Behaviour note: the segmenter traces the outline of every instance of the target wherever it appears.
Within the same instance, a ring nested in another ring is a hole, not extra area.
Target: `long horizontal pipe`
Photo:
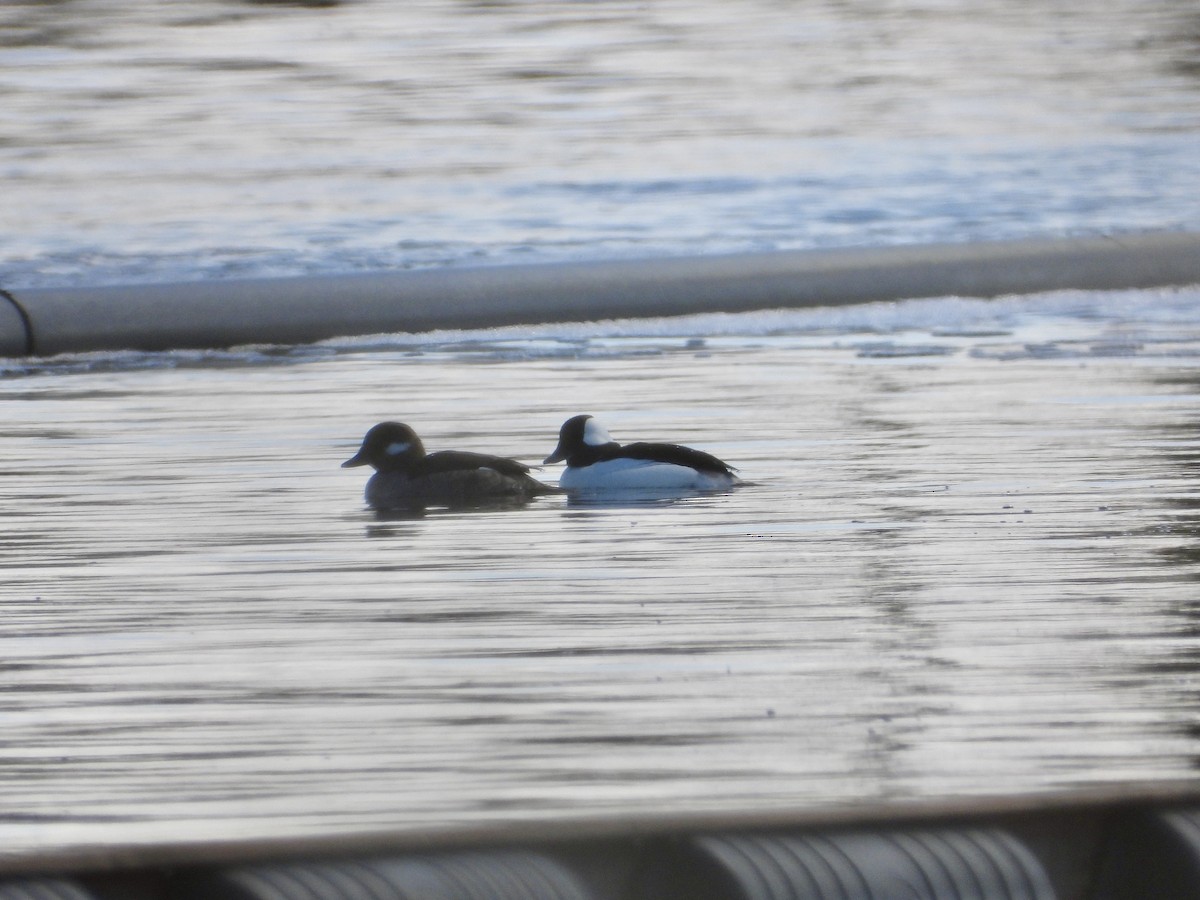
[[[49,355],[66,352],[127,349],[213,348],[255,343],[305,343],[339,336],[532,323],[834,305],[952,295],[986,297],[1072,288],[1095,290],[1138,288],[1200,282],[1200,233],[1152,233],[1093,238],[774,252],[695,257],[515,265],[304,277],[82,288],[12,290],[0,293],[0,356]]]

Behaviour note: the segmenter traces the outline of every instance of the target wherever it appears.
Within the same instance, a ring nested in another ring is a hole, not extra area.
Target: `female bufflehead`
[[[368,504],[377,509],[431,506],[469,507],[525,500],[541,494],[554,493],[555,489],[529,476],[529,467],[513,459],[464,451],[443,451],[427,454],[420,439],[409,425],[393,422],[384,422],[371,427],[356,455],[342,463],[342,468],[371,465],[377,471],[367,482],[365,496]]]
[[[560,429],[558,447],[543,461],[548,464],[566,460],[567,466],[558,485],[568,491],[713,491],[727,489],[739,481],[732,467],[712,455],[687,447],[672,444],[639,442],[622,446],[613,440],[601,424],[590,415],[578,415],[566,421]]]

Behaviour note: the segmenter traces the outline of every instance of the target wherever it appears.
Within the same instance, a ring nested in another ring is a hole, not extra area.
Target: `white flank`
[[[601,446],[613,442],[613,440],[605,428],[595,418],[589,418],[585,424],[583,435],[583,442],[590,446]]]
[[[729,487],[733,481],[729,476],[699,472],[689,467],[652,461],[620,458],[583,467],[567,468],[560,477],[559,484],[562,489],[575,491],[692,489],[697,490],[717,490]]]

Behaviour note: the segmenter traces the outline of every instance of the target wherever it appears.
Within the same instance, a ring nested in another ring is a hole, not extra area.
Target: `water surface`
[[[665,0],[651,4],[353,0],[318,4],[197,0],[156,5],[127,0],[42,0],[0,6],[0,288],[344,272],[417,266],[1053,236],[1199,227],[1200,21],[1193,0],[1119,0],[1077,9],[1054,1],[824,2]]]
[[[595,815],[757,809],[1014,792],[1191,777],[1197,761],[1197,495],[1200,293],[1193,289],[976,301],[945,299],[826,311],[784,312],[344,340],[312,348],[169,354],[98,354],[8,365],[0,389],[0,608],[0,835],[9,849],[398,828]],[[697,445],[739,465],[748,484],[730,493],[657,504],[575,505],[558,496],[509,510],[380,519],[362,505],[363,472],[338,468],[374,421],[396,417],[417,426],[428,445],[501,452],[534,462],[552,449],[561,420],[581,410],[599,414],[617,439],[666,439]]]
[[[369,337],[308,347],[0,360],[0,841],[10,851],[601,815],[736,810],[953,797],[1192,777],[1197,757],[1197,292],[1186,290],[975,301],[952,298],[859,308]],[[0,288],[342,272],[424,266],[1197,228],[1200,19],[1184,0],[1120,0],[1081,10],[1054,3],[631,3],[297,2],[56,0],[0,5]],[[619,439],[689,442],[738,464],[748,483],[732,493],[654,504],[579,505],[548,497],[520,509],[380,520],[361,504],[363,473],[337,468],[376,420],[408,420],[430,445],[544,458],[565,417],[595,412]]]

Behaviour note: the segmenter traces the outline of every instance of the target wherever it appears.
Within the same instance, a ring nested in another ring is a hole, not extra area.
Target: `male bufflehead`
[[[728,489],[739,481],[733,468],[721,460],[705,452],[674,444],[638,442],[622,446],[614,441],[602,425],[590,415],[578,415],[566,421],[561,428],[557,447],[543,462],[549,464],[566,460],[567,466],[558,484],[566,491],[714,491]]]
[[[427,454],[420,439],[409,425],[395,422],[383,422],[372,427],[367,433],[357,454],[341,464],[343,468],[370,465],[377,471],[367,482],[365,493],[367,503],[377,509],[434,506],[467,507],[525,500],[541,494],[555,493],[556,489],[529,476],[529,467],[513,459],[465,451],[443,451]]]

